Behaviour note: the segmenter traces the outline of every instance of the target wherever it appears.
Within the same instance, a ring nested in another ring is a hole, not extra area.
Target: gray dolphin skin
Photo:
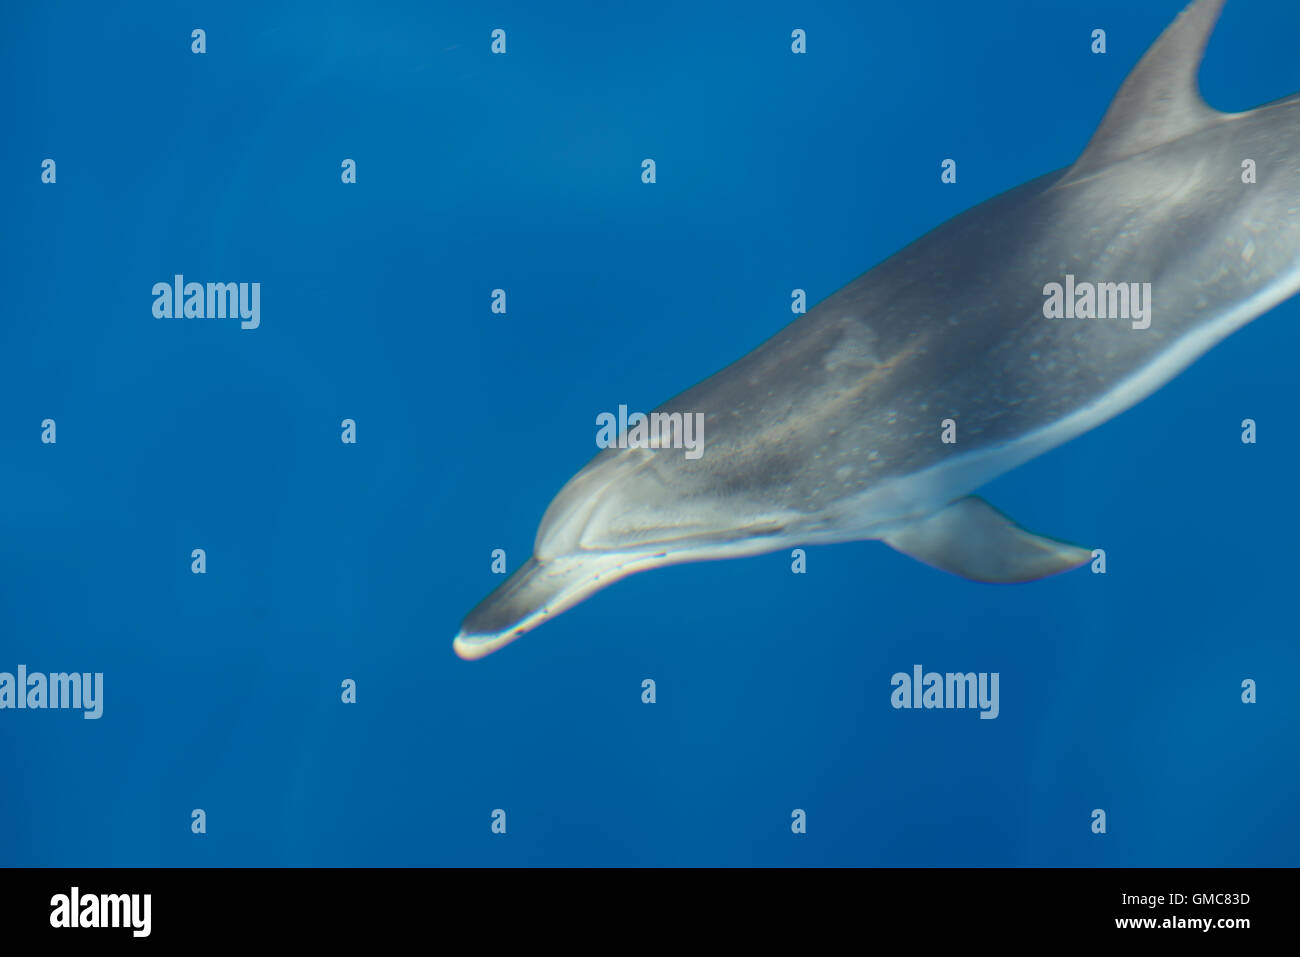
[[[703,453],[695,459],[672,447],[605,448],[564,486],[544,514],[531,558],[466,616],[453,648],[463,659],[481,658],[628,574],[680,562],[748,556],[801,545],[874,539],[937,568],[983,582],[1026,582],[1088,562],[1091,551],[1029,533],[971,493],[994,478],[1114,417],[1153,393],[1225,337],[1300,289],[1300,95],[1234,115],[1212,110],[1199,95],[1196,72],[1224,0],[1196,0],[1168,27],[1129,75],[1075,164],[1028,182],[948,221],[846,286],[741,359],[654,410],[703,416]],[[1150,283],[1146,318],[1088,318],[1088,309],[1050,316],[1046,305],[1053,283],[1070,290],[1092,284],[1115,306],[1118,286]],[[958,441],[940,439],[949,418]],[[1254,160],[1257,182],[1242,172]]]

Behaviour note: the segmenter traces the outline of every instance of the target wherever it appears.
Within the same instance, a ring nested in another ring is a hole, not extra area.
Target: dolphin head
[[[557,614],[577,604],[596,591],[639,568],[655,554],[654,549],[636,548],[636,520],[629,522],[628,509],[636,503],[635,489],[645,482],[637,479],[637,463],[625,453],[643,450],[608,450],[596,456],[588,465],[567,482],[547,508],[535,538],[534,555],[467,615],[452,646],[459,657],[472,660],[489,654]],[[646,534],[655,526],[642,522]]]
[[[562,488],[546,510],[536,536],[533,556],[466,616],[452,647],[462,659],[479,659],[629,574],[674,563],[765,552],[775,546],[764,541],[781,530],[781,523],[755,514],[753,522],[737,523],[736,498],[688,494],[694,483],[683,480],[683,471],[696,473],[701,484],[707,480],[707,465],[703,461],[686,463],[680,450],[635,448],[603,450]]]

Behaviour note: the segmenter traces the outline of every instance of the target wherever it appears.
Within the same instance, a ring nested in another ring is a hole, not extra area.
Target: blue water
[[[494,586],[492,549],[521,564],[549,498],[592,454],[597,411],[650,408],[735,359],[790,321],[790,290],[804,287],[813,304],[933,226],[984,199],[1074,159],[1135,59],[1179,9],[1180,2],[639,5],[620,15],[597,5],[475,5],[45,4],[5,8],[1,44],[0,250],[6,295],[0,361],[0,670],[103,672],[103,712],[0,710],[0,863],[24,865],[553,864],[1294,865],[1300,857],[1295,543],[1299,538],[1294,357],[1300,350],[1300,301],[1273,309],[1136,409],[988,485],[983,494],[1029,528],[1106,548],[1109,567],[1015,587],[979,586],[930,569],[873,542],[808,549],[808,574],[791,575],[789,554],[669,568],[625,580],[484,661],[462,662],[450,650],[461,617]],[[1201,77],[1209,101],[1241,110],[1300,90],[1295,3],[1230,0]],[[151,286],[180,272],[192,280],[261,282],[261,325],[153,318]],[[1000,673],[1000,714],[892,709],[890,675],[924,669]],[[939,162],[958,159],[958,184],[940,184]],[[1244,417],[1258,420],[1258,445],[1238,441]],[[809,53],[790,54],[791,29],[807,30]],[[494,27],[507,29],[507,55],[488,52]],[[1108,30],[1108,53],[1089,53],[1093,28]],[[507,290],[507,314],[490,312],[492,289]],[[357,160],[357,183],[340,183],[342,159]],[[657,184],[640,182],[643,158],[657,160]],[[207,53],[190,53],[193,28],[206,29]],[[207,574],[190,573],[194,548],[206,549]],[[641,703],[642,679],[657,681],[657,703]],[[1258,682],[1258,704],[1240,702],[1246,678]],[[1107,834],[1091,833],[1094,808],[1107,811]],[[807,834],[791,833],[792,810],[807,812]],[[356,444],[339,440],[344,418],[357,422]],[[40,182],[44,158],[57,161],[55,184]],[[56,420],[56,445],[40,441],[44,419]]]

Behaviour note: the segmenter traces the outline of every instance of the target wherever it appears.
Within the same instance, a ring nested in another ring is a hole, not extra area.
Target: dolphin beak
[[[461,659],[474,660],[490,654],[541,624],[545,620],[570,608],[632,570],[626,567],[627,556],[592,556],[588,555],[539,560],[533,556],[476,606],[465,618],[453,643],[453,650]]]

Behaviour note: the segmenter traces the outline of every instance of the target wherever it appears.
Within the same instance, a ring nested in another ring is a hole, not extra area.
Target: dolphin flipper
[[[934,567],[980,582],[1011,583],[1035,580],[1080,566],[1092,557],[1089,550],[1035,535],[1025,530],[977,496],[968,496],[925,518],[904,527],[883,540],[894,549]]]

